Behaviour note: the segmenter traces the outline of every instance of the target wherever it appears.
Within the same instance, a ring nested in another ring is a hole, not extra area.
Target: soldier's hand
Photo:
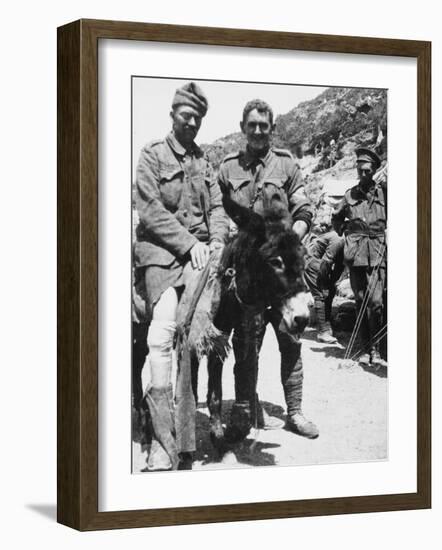
[[[209,252],[210,254],[209,247],[205,244],[198,241],[190,250],[190,255],[193,269],[198,269],[200,270],[204,268],[209,258]]]
[[[212,241],[209,245],[209,250],[211,254],[215,252],[221,252],[224,247],[223,243],[219,242],[221,241]]]
[[[301,241],[303,239],[306,234],[308,230],[308,227],[306,223],[302,220],[296,220],[292,227],[293,232],[297,234]]]

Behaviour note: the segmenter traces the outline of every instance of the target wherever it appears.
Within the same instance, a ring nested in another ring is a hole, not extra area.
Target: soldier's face
[[[190,145],[196,137],[201,125],[202,119],[198,111],[189,106],[179,106],[170,113],[173,124],[173,131],[178,141],[184,145]]]
[[[358,175],[359,179],[362,183],[371,183],[373,179],[373,176],[375,173],[374,165],[371,163],[358,163],[357,168]]]
[[[241,128],[247,139],[248,145],[251,150],[258,152],[268,149],[273,131],[275,126],[270,123],[270,114],[267,112],[260,112],[256,109],[252,109],[247,116],[246,120],[241,122]]]

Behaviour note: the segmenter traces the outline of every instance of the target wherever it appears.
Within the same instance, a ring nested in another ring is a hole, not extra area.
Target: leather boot
[[[192,470],[193,458],[193,453],[187,452],[183,452],[179,453],[179,459],[178,470]]]
[[[147,467],[148,471],[165,471],[172,470],[172,464],[170,460],[169,456],[158,440],[153,437],[151,446],[147,462]]]
[[[383,359],[382,358],[378,350],[376,349],[375,349],[371,351],[371,364],[377,371],[381,368],[387,368],[387,362]]]
[[[362,367],[368,367],[370,363],[370,356],[368,353],[364,353],[359,357],[358,362]]]
[[[311,421],[305,418],[302,412],[303,371],[299,370],[291,373],[291,375],[283,386],[287,405],[287,418],[285,426],[286,429],[298,435],[312,439],[319,437],[319,431],[316,425]]]
[[[252,427],[252,419],[249,401],[234,402],[230,412],[229,422],[226,428],[224,436],[226,441],[230,443],[236,443],[246,438]]]
[[[174,415],[172,392],[172,385],[160,388],[152,387],[148,388],[146,395],[146,400],[148,404],[153,430],[152,439],[152,443],[146,468],[150,471],[171,470],[176,470],[178,466],[178,455],[175,436]]]
[[[337,339],[329,332],[325,331],[327,332],[319,332],[317,336],[318,343],[319,342],[329,344],[333,344],[337,343]]]
[[[311,421],[305,418],[301,411],[287,417],[286,428],[290,431],[297,434],[310,439],[316,439],[319,435],[319,431],[316,425]]]

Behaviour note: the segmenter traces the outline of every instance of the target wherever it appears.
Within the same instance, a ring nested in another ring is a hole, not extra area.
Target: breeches
[[[313,297],[317,323],[319,332],[323,332],[331,330],[330,322],[331,318],[332,304],[335,293],[335,288],[334,284],[329,284],[330,288],[325,291],[324,290],[319,283],[318,279],[321,260],[312,257],[307,263],[305,268],[304,277],[308,287]]]
[[[232,341],[235,358],[234,374],[235,378],[235,391],[236,401],[247,401],[252,402],[255,397],[258,372],[258,359],[267,324],[271,323],[275,331],[281,356],[280,373],[289,416],[300,410],[302,397],[303,368],[301,354],[301,344],[295,341],[287,334],[280,330],[281,315],[277,311],[267,310],[264,314],[256,315],[251,317],[244,315],[240,318],[234,329],[234,333]]]

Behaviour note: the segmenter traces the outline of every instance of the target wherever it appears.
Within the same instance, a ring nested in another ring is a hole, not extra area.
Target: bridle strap
[[[234,296],[241,308],[249,313],[257,313],[266,308],[265,304],[250,305],[244,302],[239,295],[236,280],[236,270],[232,267],[230,267],[225,270],[224,276],[231,279],[228,286],[228,291],[233,293]]]

